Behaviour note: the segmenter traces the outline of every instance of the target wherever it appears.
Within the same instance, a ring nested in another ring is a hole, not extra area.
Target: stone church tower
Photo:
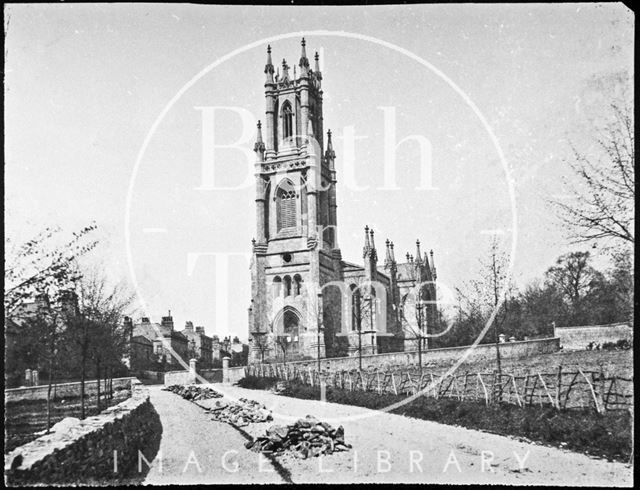
[[[324,138],[323,118],[322,79],[317,51],[313,70],[307,57],[305,42],[302,38],[298,70],[283,59],[281,69],[274,69],[269,45],[265,70],[265,124],[257,123],[255,175],[256,228],[251,265],[251,304],[249,314],[250,363],[354,355],[360,352],[371,354],[412,349],[412,334],[406,335],[403,316],[414,318],[417,310],[425,324],[433,321],[435,309],[435,270],[426,253],[422,257],[418,241],[416,258],[407,253],[407,264],[396,263],[392,243],[387,238],[385,263],[379,265],[373,230],[366,227],[362,265],[343,261],[337,241],[337,220],[335,154],[329,130]],[[433,304],[411,310],[412,287],[424,281],[419,298],[430,300]]]
[[[336,178],[331,133],[327,133],[326,148],[323,133],[321,74],[316,53],[314,70],[310,66],[303,38],[298,74],[283,60],[281,73],[275,74],[269,45],[265,74],[266,111],[264,129],[259,121],[255,148],[256,209],[257,235],[253,246],[252,275],[252,305],[250,309],[250,332],[253,345],[251,356],[255,361],[259,359],[267,347],[272,358],[276,354],[297,358],[320,356],[325,356],[324,336],[330,332],[321,332],[323,299],[319,286],[339,278],[340,253],[336,239]]]

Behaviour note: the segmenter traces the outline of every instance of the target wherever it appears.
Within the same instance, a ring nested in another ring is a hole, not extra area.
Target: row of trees
[[[440,316],[436,325],[430,326],[430,334],[447,331],[444,335],[430,338],[430,347],[448,347],[456,345],[470,345],[480,335],[491,315],[495,310],[494,321],[480,342],[485,343],[496,342],[499,333],[518,339],[551,336],[555,326],[606,324],[633,320],[633,297],[634,289],[631,251],[616,253],[613,258],[613,266],[601,272],[592,266],[592,255],[588,252],[573,252],[560,256],[554,265],[548,269],[542,278],[534,280],[520,290],[512,284],[506,283],[507,269],[506,258],[495,241],[490,246],[488,260],[484,262],[478,279],[471,280],[457,290],[458,302],[455,316],[447,321]],[[504,300],[496,310],[503,288],[506,288]]]
[[[635,161],[634,128],[632,104],[623,97],[610,105],[610,111],[592,129],[590,137],[594,144],[585,151],[579,151],[574,145],[572,158],[567,162],[573,178],[564,185],[571,190],[569,198],[552,200],[550,204],[557,214],[571,243],[601,250],[599,258],[607,257],[611,265],[605,270],[597,270],[593,265],[593,257],[590,252],[581,250],[561,255],[542,277],[519,290],[507,281],[507,258],[496,239],[492,242],[478,278],[470,281],[457,290],[459,303],[456,316],[448,324],[440,317],[432,329],[443,332],[450,325],[446,334],[431,341],[433,347],[470,344],[478,337],[503,292],[504,299],[497,311],[492,329],[487,331],[481,342],[497,342],[498,331],[515,338],[546,336],[553,332],[553,326],[601,324],[629,321],[633,324],[635,217]]]
[[[123,362],[129,354],[131,327],[122,320],[132,312],[133,296],[121,285],[109,286],[104,271],[97,268],[89,269],[80,267],[79,259],[95,248],[98,242],[92,238],[97,226],[91,225],[73,234],[73,238],[60,245],[56,241],[62,234],[61,229],[51,229],[16,247],[11,247],[6,257],[4,302],[5,310],[5,325],[13,325],[12,329],[7,330],[7,336],[11,336],[11,353],[5,360],[5,376],[8,386],[20,384],[26,368],[38,370],[48,381],[48,426],[51,418],[51,393],[53,382],[70,379],[81,381],[81,417],[85,418],[85,379],[98,379],[97,408],[101,408],[100,382],[106,380],[109,388],[113,377],[127,374],[127,368]]]

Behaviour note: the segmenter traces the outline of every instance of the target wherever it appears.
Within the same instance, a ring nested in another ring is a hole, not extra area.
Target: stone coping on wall
[[[434,349],[425,349],[422,353],[424,361],[428,361],[430,357],[438,354],[457,353],[465,351],[469,349],[484,348],[495,348],[495,343],[486,343],[473,346],[469,345]],[[560,337],[549,337],[542,338],[499,343],[502,350],[507,349],[513,349],[519,346],[541,344],[557,344],[559,349]],[[376,354],[363,354],[361,357],[363,361],[384,361],[385,358],[390,358],[397,356],[413,357],[419,354],[418,350],[405,351],[391,352]],[[320,359],[322,363],[341,362],[352,362],[358,359],[358,356],[349,356],[345,357],[329,357]],[[305,360],[287,361],[287,365],[305,365],[317,364],[317,359]],[[280,362],[271,364],[283,364]]]
[[[48,384],[41,384],[36,386],[12,388],[5,389],[5,402],[9,402],[24,399],[47,399]],[[51,390],[60,393],[64,393],[68,396],[67,392],[71,390],[73,391],[77,388],[77,396],[79,396],[80,382],[54,383]],[[121,388],[129,388],[134,380],[138,380],[134,377],[122,377],[120,378],[114,378],[112,385],[114,389]],[[97,380],[85,380],[85,390],[89,390],[96,386]]]
[[[16,448],[5,456],[5,477],[9,471],[28,472],[36,466],[43,464],[47,458],[55,458],[61,451],[70,450],[72,446],[93,435],[97,435],[109,425],[128,417],[145,404],[149,403],[149,390],[134,377],[131,386],[131,397],[116,405],[108,408],[99,414],[82,420],[77,420],[70,424],[65,424],[57,431],[53,431],[38,438],[22,446]]]
[[[556,326],[555,329],[558,330],[573,329],[596,328],[604,328],[625,327],[632,328],[629,322],[622,322],[618,323],[607,324],[597,325],[583,325],[561,326]]]

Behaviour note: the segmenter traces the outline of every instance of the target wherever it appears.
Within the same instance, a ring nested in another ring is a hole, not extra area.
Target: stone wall
[[[48,385],[40,385],[38,386],[8,389],[5,390],[5,402],[25,400],[47,400]],[[74,382],[72,383],[64,383],[53,385],[52,390],[52,395],[54,399],[59,399],[71,397],[80,397],[80,382]],[[136,379],[132,377],[127,377],[123,378],[113,378],[113,390],[126,389],[130,389],[132,381]],[[85,393],[89,395],[94,395],[97,391],[97,380],[87,380],[85,383]],[[101,391],[104,391],[104,384],[102,384]]]
[[[559,327],[555,327],[555,336],[560,338],[560,344],[564,350],[585,350],[591,341],[594,345],[598,344],[602,345],[606,342],[617,342],[618,340],[625,339],[632,343],[633,339],[633,329],[628,323],[619,323],[618,324],[583,326]]]
[[[16,449],[5,456],[5,480],[10,486],[41,484],[61,484],[66,483],[95,484],[112,484],[138,469],[138,450],[150,461],[157,450],[162,429],[158,415],[150,401],[148,390],[137,381],[132,384],[132,396],[118,405],[108,408],[99,415],[76,421],[70,426],[65,424],[59,431],[54,431]],[[117,468],[113,463],[117,459]]]
[[[164,378],[164,386],[193,384],[196,383],[196,377],[189,371],[186,370],[182,371],[176,371],[166,372]]]
[[[500,344],[500,351],[502,358],[513,358],[557,352],[560,348],[560,338],[547,338],[533,340],[509,342]],[[362,368],[375,367],[383,368],[390,365],[418,365],[418,351],[409,351],[362,356]],[[431,362],[449,362],[453,363],[461,359],[467,352],[469,346],[448,348],[430,349],[422,353],[422,359],[424,364]],[[357,369],[359,361],[358,356],[348,357],[321,359],[322,369],[341,370]],[[468,352],[467,360],[491,360],[495,358],[495,344],[479,344]],[[286,363],[291,365],[317,367],[317,361],[300,361]]]
[[[205,370],[199,370],[198,375],[205,379],[208,383],[221,383],[223,380],[223,369],[207,369]]]
[[[245,377],[246,373],[245,367],[233,367],[228,369],[224,374],[223,372],[223,383],[228,384],[233,384]]]
[[[197,371],[198,376],[195,376],[188,371],[175,371],[165,373],[165,386],[194,384],[202,382],[202,377],[206,382],[213,383],[219,383],[232,384],[245,377],[245,367],[229,367],[221,369],[206,369]]]

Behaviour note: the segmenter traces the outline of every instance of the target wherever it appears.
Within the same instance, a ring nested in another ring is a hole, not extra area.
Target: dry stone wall
[[[116,483],[133,471],[137,471],[139,450],[149,462],[154,454],[162,429],[158,415],[150,401],[148,390],[137,382],[133,382],[131,398],[106,410],[99,415],[76,421],[72,423],[60,425],[60,430],[52,432],[14,450],[5,456],[5,482],[11,486],[75,483],[86,484],[96,483],[103,484]]]

